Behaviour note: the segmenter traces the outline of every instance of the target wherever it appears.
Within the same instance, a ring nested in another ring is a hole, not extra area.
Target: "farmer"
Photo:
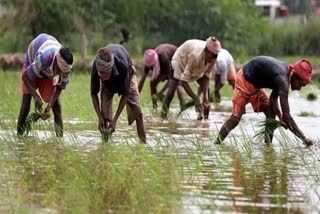
[[[52,109],[54,116],[55,132],[58,137],[63,137],[63,124],[61,112],[61,106],[59,97],[63,89],[65,88],[69,81],[70,70],[73,63],[73,56],[71,52],[68,48],[64,48],[53,36],[44,33],[37,36],[29,45],[22,70],[22,80],[20,86],[21,91],[23,95],[17,126],[17,135],[23,135],[25,122],[30,110],[30,106],[31,98],[33,97],[35,104],[36,111],[41,112],[48,118],[50,109]],[[43,102],[49,103],[43,112],[42,112]],[[59,75],[59,79],[55,77]]]
[[[221,50],[218,55],[216,62],[214,66],[214,78],[213,78],[215,83],[214,92],[214,98],[215,102],[219,102],[221,101],[220,90],[226,82],[227,81],[233,88],[234,90],[236,73],[233,57],[226,49],[221,49]]]
[[[176,51],[177,47],[171,44],[160,44],[154,49],[147,49],[144,54],[144,72],[139,82],[139,92],[142,90],[145,80],[151,69],[151,79],[150,84],[151,96],[154,109],[157,107],[157,100],[161,98],[164,92],[168,87],[168,80],[173,78],[173,73],[171,65],[171,60],[175,51]],[[177,91],[181,108],[184,104],[183,92],[184,93],[182,86],[178,85]],[[162,81],[166,81],[166,82],[162,89],[157,93],[157,85]]]
[[[232,55],[225,49],[221,49],[221,50],[218,55],[216,62],[213,68],[213,72],[212,79],[214,80],[215,84],[214,93],[209,97],[213,100],[218,103],[221,101],[220,90],[222,88],[226,81],[234,88],[236,73],[234,62]],[[200,96],[201,92],[200,86],[198,89],[198,96],[199,94]]]
[[[105,47],[99,49],[95,57],[92,69],[91,78],[91,94],[93,105],[99,120],[99,124],[98,127],[104,140],[107,140],[108,136],[112,134],[115,130],[117,121],[125,105],[126,106],[129,126],[135,121],[136,121],[138,135],[142,142],[146,142],[146,137],[142,112],[140,106],[140,100],[136,77],[136,71],[133,65],[128,52],[123,46],[116,44],[110,44]],[[113,97],[116,92],[120,97],[121,95],[117,110],[114,116],[112,114],[112,105]],[[101,104],[99,102],[98,94],[100,90]]]
[[[233,108],[231,117],[225,122],[220,131],[215,143],[220,144],[233,128],[237,126],[243,114],[245,114],[245,106],[250,102],[255,112],[264,112],[267,118],[273,118],[278,117],[280,121],[284,123],[284,127],[289,129],[307,145],[312,145],[313,143],[310,139],[306,138],[302,132],[298,127],[290,114],[288,99],[289,89],[290,85],[292,90],[299,90],[311,82],[311,75],[312,69],[311,64],[308,60],[302,59],[293,64],[288,64],[271,57],[265,56],[258,56],[247,62],[237,74],[235,83],[235,87],[233,95]],[[273,131],[268,132],[266,127],[265,143],[272,143]],[[267,88],[272,89],[269,99],[266,93],[262,88]],[[280,98],[281,112],[278,103],[278,96]]]
[[[210,80],[212,73],[212,69],[215,63],[217,56],[221,49],[221,45],[219,41],[214,37],[209,37],[206,41],[198,40],[194,39],[185,41],[176,51],[171,61],[172,65],[174,71],[173,78],[169,80],[169,88],[164,100],[161,115],[163,119],[167,117],[168,110],[179,81],[181,81],[181,83],[188,95],[193,99],[198,116],[198,120],[201,120],[203,117],[203,109],[204,111],[204,117],[207,118],[209,113],[210,105],[208,97],[209,80]],[[203,93],[203,103],[201,104],[198,96],[194,94],[188,82],[197,81]]]

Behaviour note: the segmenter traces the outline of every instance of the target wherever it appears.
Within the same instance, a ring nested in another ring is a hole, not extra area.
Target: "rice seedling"
[[[318,97],[317,97],[316,93],[312,92],[309,92],[307,95],[307,99],[308,101],[312,101],[317,100]]]
[[[298,114],[298,115],[302,117],[316,117],[317,115],[315,113],[306,111],[303,111]]]
[[[65,137],[56,138],[52,129],[53,120],[33,122],[33,128],[28,135],[20,138],[16,137],[16,118],[18,114],[20,97],[16,91],[18,74],[5,74],[6,80],[0,86],[3,92],[0,97],[3,101],[0,106],[0,161],[2,191],[0,191],[0,200],[6,204],[2,210],[7,213],[49,212],[94,213],[114,212],[119,213],[176,213],[193,210],[201,212],[235,212],[258,213],[309,212],[311,206],[307,200],[308,196],[305,190],[312,190],[319,182],[319,146],[316,142],[312,148],[305,148],[300,141],[283,129],[279,129],[278,121],[262,122],[256,126],[252,120],[242,120],[240,129],[235,129],[222,145],[213,145],[218,129],[212,129],[217,123],[215,116],[203,123],[195,123],[186,113],[179,120],[168,122],[157,118],[158,111],[152,109],[148,90],[140,95],[146,121],[147,133],[149,142],[145,145],[138,144],[135,127],[128,127],[125,114],[121,115],[116,131],[107,143],[102,143],[97,127],[98,122],[90,100],[88,74],[73,75],[70,83],[61,98],[63,110]],[[267,145],[263,144],[266,130],[275,130],[275,143]],[[301,177],[310,183],[302,184]],[[221,103],[222,114],[226,111]]]

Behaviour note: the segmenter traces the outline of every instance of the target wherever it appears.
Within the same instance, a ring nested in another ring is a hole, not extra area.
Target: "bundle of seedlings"
[[[282,127],[286,128],[286,124],[282,122],[275,119],[270,118],[266,118],[266,119],[258,123],[258,130],[254,137],[255,138],[256,138],[260,141],[264,141],[265,139],[266,136],[267,138],[273,135],[273,133],[277,128]],[[272,141],[270,140],[272,139],[267,139],[268,142]]]
[[[49,115],[48,115],[43,112],[34,112],[30,114],[29,114],[26,119],[23,128],[24,126],[24,130],[26,133],[27,135],[32,129],[33,131],[36,122],[40,119],[45,120],[49,118],[51,116]]]

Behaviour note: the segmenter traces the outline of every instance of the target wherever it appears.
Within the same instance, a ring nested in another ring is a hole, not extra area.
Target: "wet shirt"
[[[57,75],[53,69],[54,59],[55,61],[55,55],[60,48],[61,48],[61,44],[57,40],[57,39],[50,35],[44,33],[37,36],[30,44],[26,53],[25,58],[24,66],[29,77],[32,81],[36,78],[44,78],[44,76],[40,74],[41,71],[51,78],[55,77]],[[61,81],[65,82],[69,82],[69,78],[70,72],[61,75]]]
[[[205,53],[206,41],[205,41],[194,39],[190,40],[185,41],[181,46],[179,46],[174,55],[172,60],[178,60],[182,66],[183,68],[183,72],[181,75],[180,80],[186,81],[187,82],[196,80],[204,76],[204,75],[208,77],[210,79],[212,75],[213,64],[211,63],[206,63],[205,60]]]
[[[225,83],[227,79],[227,75],[230,69],[230,67],[234,62],[232,55],[225,49],[221,49],[221,50],[218,55],[217,58],[216,62],[214,66],[214,73],[217,74],[221,75],[221,82],[224,83]]]
[[[284,62],[278,60],[272,57],[266,56],[259,56],[254,58],[248,62],[243,66],[243,70],[245,79],[250,82],[258,88],[267,88],[278,91],[278,93],[284,95],[288,95],[289,86],[288,73],[288,64]]]
[[[130,85],[130,81],[132,77],[133,71],[133,65],[128,52],[123,46],[116,44],[110,44],[105,47],[113,53],[114,57],[114,65],[112,69],[112,73],[109,79],[104,81],[101,80],[95,65],[95,61],[94,60],[91,75],[91,94],[94,95],[100,92],[101,87],[107,88],[110,92],[114,93],[118,93],[119,95],[123,95],[127,96],[129,93]]]
[[[164,79],[168,79],[171,68],[171,60],[177,48],[175,45],[169,44],[159,44],[154,50],[158,55],[158,57],[160,65],[160,73],[167,78]],[[149,73],[150,69],[151,68],[145,67],[144,70],[145,73]]]

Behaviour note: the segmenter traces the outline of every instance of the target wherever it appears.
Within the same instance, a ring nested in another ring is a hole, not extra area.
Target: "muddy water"
[[[168,148],[183,161],[187,162],[191,159],[196,160],[194,165],[184,168],[183,195],[181,213],[210,213],[214,211],[222,213],[304,213],[320,213],[320,208],[320,101],[310,102],[294,93],[290,98],[291,113],[298,125],[306,135],[315,140],[315,145],[309,148],[305,148],[300,141],[293,136],[288,130],[276,130],[274,142],[268,146],[253,136],[260,130],[258,125],[264,118],[263,114],[255,114],[248,105],[247,113],[242,119],[239,126],[234,129],[221,147],[213,144],[217,132],[223,123],[231,113],[231,100],[223,100],[219,105],[212,105],[209,120],[196,121],[197,116],[192,107],[185,111],[179,118],[175,118],[178,112],[178,108],[171,108],[172,114],[168,120],[162,120],[152,112],[145,114],[145,121],[149,146],[156,149],[161,145]],[[67,132],[64,137],[64,141],[71,144],[75,142],[89,150],[94,150],[102,144],[97,130],[83,130],[72,134]],[[113,143],[118,144],[126,143],[133,144],[137,142],[135,126],[127,127],[125,119],[121,119],[113,136]],[[10,142],[15,137],[15,132],[1,131],[0,136],[2,142]],[[36,131],[35,136],[42,141],[46,141],[52,137],[52,133],[47,131]],[[312,112],[319,117],[303,117],[297,116],[303,111]],[[79,123],[79,120],[72,120],[65,123]]]

